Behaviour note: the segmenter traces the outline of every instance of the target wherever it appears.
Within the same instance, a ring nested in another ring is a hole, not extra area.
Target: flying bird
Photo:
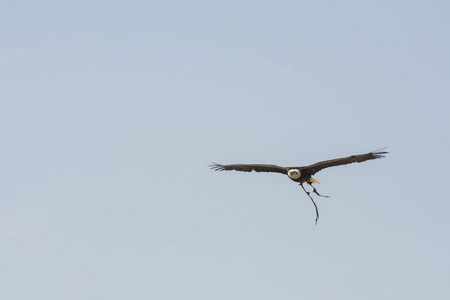
[[[275,165],[261,164],[237,164],[223,165],[214,163],[208,167],[216,171],[227,171],[232,170],[244,172],[249,172],[253,171],[258,172],[273,172],[287,175],[292,181],[299,183],[302,188],[311,200],[314,205],[316,213],[316,218],[315,223],[316,225],[319,218],[319,212],[316,204],[310,193],[305,188],[303,184],[305,183],[311,186],[315,194],[322,197],[330,197],[319,194],[315,187],[311,184],[316,184],[321,182],[311,177],[315,174],[323,169],[331,167],[355,163],[360,163],[369,160],[381,158],[389,152],[383,151],[386,148],[383,148],[366,154],[354,155],[342,158],[333,159],[320,162],[308,166],[296,167],[283,167]]]

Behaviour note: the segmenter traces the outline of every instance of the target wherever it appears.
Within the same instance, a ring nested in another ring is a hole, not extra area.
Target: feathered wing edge
[[[235,171],[248,172],[254,171],[257,172],[272,172],[284,174],[287,174],[288,170],[288,168],[282,167],[275,165],[253,164],[239,164],[223,165],[215,163],[211,164],[213,165],[209,165],[210,168],[216,171],[235,170]]]
[[[329,160],[316,163],[306,167],[306,169],[309,169],[312,175],[316,173],[325,168],[337,166],[354,163],[358,163],[363,162],[368,160],[377,159],[385,157],[384,153],[385,154],[390,153],[384,150],[388,147],[383,147],[385,148],[378,149],[372,152],[366,154],[354,155],[347,157]]]

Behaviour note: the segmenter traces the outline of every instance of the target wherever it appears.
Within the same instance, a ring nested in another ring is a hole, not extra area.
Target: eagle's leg
[[[300,184],[302,188],[311,200],[314,205],[316,213],[316,218],[315,222],[316,226],[319,218],[319,213],[318,208],[315,202],[311,196],[310,197],[310,192],[306,191],[306,190],[301,182]]]

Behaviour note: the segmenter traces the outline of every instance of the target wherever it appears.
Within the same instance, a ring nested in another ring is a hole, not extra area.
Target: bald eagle
[[[312,187],[314,193],[322,197],[330,197],[319,194],[315,187],[311,185],[314,184],[321,183],[311,176],[325,168],[355,163],[358,163],[374,159],[382,158],[389,152],[383,151],[385,148],[380,149],[366,154],[354,155],[342,158],[333,159],[320,162],[308,166],[296,167],[283,167],[275,165],[259,164],[237,164],[223,165],[214,163],[208,167],[216,171],[225,171],[232,170],[245,172],[249,172],[253,171],[258,172],[271,172],[285,174],[293,181],[298,183],[309,197],[314,205],[316,212],[316,218],[315,223],[316,225],[319,218],[319,214],[317,206],[310,194],[303,185],[305,183]]]

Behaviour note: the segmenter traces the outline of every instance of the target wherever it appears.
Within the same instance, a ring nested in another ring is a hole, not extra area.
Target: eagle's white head
[[[301,174],[301,172],[297,169],[292,169],[288,171],[288,176],[292,179],[296,179],[300,178]]]

